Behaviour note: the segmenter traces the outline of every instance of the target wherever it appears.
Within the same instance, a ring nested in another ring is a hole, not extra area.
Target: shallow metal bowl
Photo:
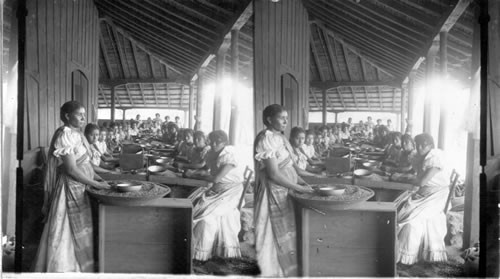
[[[319,186],[316,190],[320,195],[325,196],[336,196],[344,194],[344,193],[346,189],[344,186]]]
[[[379,167],[379,162],[373,161],[367,161],[362,164],[365,168],[369,169],[373,169]]]
[[[119,182],[115,184],[116,190],[120,192],[132,192],[141,190],[142,186],[141,184],[129,182]]]
[[[156,159],[155,162],[158,164],[162,165],[166,165],[170,163],[170,160],[169,159],[160,157],[160,159]]]
[[[168,169],[167,168],[163,166],[156,165],[154,166],[149,166],[148,169],[151,173],[156,174],[164,172]]]
[[[358,169],[353,172],[355,176],[360,177],[365,177],[371,175],[372,173],[371,171],[364,169]]]

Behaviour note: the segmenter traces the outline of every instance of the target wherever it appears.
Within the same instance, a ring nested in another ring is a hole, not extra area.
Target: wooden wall
[[[88,93],[82,98],[87,112],[88,122],[95,121],[98,101],[97,100],[99,54],[98,50],[99,32],[98,12],[92,0],[27,0],[26,60],[26,86],[24,150],[28,150],[41,146],[48,146],[54,132],[62,123],[59,118],[59,110],[63,103],[72,99],[72,72],[81,71],[88,81]]]
[[[305,126],[307,122],[309,82],[309,60],[310,56],[309,39],[309,27],[307,11],[300,0],[288,0],[277,2],[266,0],[254,0],[254,15],[255,19],[254,36],[254,86],[256,133],[264,128],[262,121],[262,112],[265,107],[271,104],[283,104],[282,95],[281,76],[288,73],[292,75],[298,84],[298,99],[293,101],[293,106],[288,108],[290,121],[289,126]]]

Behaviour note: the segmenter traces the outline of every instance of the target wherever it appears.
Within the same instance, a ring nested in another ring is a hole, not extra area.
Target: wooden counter
[[[296,201],[296,210],[298,234],[299,260],[299,267],[302,276],[346,276],[367,277],[384,276],[393,278],[396,274],[396,224],[397,208],[399,201],[406,196],[412,185],[397,183],[363,180],[355,179],[355,185],[365,186],[375,191],[375,196],[368,201],[356,204],[337,207],[315,209],[304,207]],[[350,184],[352,180],[333,178],[308,178],[303,178],[310,184],[331,183]]]
[[[149,273],[172,274],[191,274],[192,247],[191,243],[192,233],[192,198],[206,186],[207,182],[191,179],[150,176],[150,181],[168,185],[173,191],[165,198],[159,199],[140,206],[116,206],[99,204],[97,218],[98,236],[97,242],[99,272],[112,273]],[[121,175],[104,174],[100,176],[106,180],[145,180],[145,175],[119,174]]]

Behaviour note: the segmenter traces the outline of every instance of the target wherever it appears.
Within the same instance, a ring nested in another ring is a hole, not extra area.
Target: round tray
[[[87,187],[87,192],[93,197],[98,200],[102,203],[108,205],[119,205],[123,206],[140,205],[144,205],[156,199],[160,199],[170,193],[172,191],[169,187],[150,182],[144,181],[135,181],[133,180],[129,182],[135,183],[142,184],[142,188],[140,191],[132,192],[118,192],[114,189],[96,189],[92,187]],[[114,181],[107,181],[112,183],[116,181]]]
[[[374,191],[368,188],[360,186],[355,185],[337,184],[324,184],[330,186],[343,186],[347,188],[346,193],[340,196],[321,196],[316,193],[300,193],[295,191],[291,191],[290,194],[298,203],[307,208],[336,209],[343,208],[357,204],[368,200],[375,195]],[[345,198],[349,196],[353,196],[350,198]]]

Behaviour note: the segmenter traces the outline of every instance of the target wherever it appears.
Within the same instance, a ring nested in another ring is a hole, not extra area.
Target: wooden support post
[[[123,124],[125,122],[126,118],[126,109],[124,108],[122,108],[123,113],[122,114],[122,118]]]
[[[438,41],[434,41],[427,55],[426,60],[426,89],[424,105],[424,120],[423,131],[426,133],[432,134],[432,104],[433,100],[432,91],[434,91],[433,85],[434,73],[435,56],[437,52]]]
[[[447,108],[446,100],[449,96],[448,97],[446,93],[447,88],[441,88],[440,93],[441,93],[440,100],[440,112],[439,125],[438,148],[443,150],[445,149],[447,118],[446,114]],[[443,30],[440,34],[440,71],[441,81],[446,82],[447,78],[447,68],[448,58],[447,60],[448,32]]]
[[[114,122],[115,120],[115,102],[116,104],[115,97],[115,88],[117,88],[113,86],[112,88],[111,86],[111,122]]]
[[[239,116],[238,99],[240,92],[238,92],[239,76],[238,68],[239,62],[239,30],[231,30],[231,73],[232,79],[231,102],[231,113],[230,117],[229,138],[231,146],[237,143],[237,127]]]
[[[335,112],[335,123],[338,123],[338,112]]]
[[[198,72],[197,75],[197,94],[196,111],[196,115],[199,120],[200,121],[206,117],[204,114],[203,109],[204,96],[203,94],[204,82],[204,78],[206,70],[206,67],[201,67]]]
[[[224,89],[222,85],[224,76],[225,55],[226,49],[220,49],[217,54],[216,59],[216,83],[214,97],[214,105],[213,126],[213,130],[218,130],[222,129],[222,94]]]
[[[409,75],[408,86],[408,118],[409,132],[412,136],[413,134],[413,121],[415,118],[414,114],[415,112],[415,94],[416,88],[415,84],[416,74],[416,70],[412,70]]]
[[[195,83],[191,82],[189,88],[189,109],[188,118],[189,116],[188,125],[189,125],[188,128],[192,128],[193,126],[193,121],[194,103],[193,101],[194,97],[194,84]]]
[[[322,122],[323,126],[325,126],[327,122],[327,91],[326,89],[322,89],[322,99],[323,103],[322,110]]]
[[[401,107],[400,122],[401,132],[404,133],[405,131],[405,119],[407,118],[406,115],[406,98],[408,90],[408,87],[403,87],[401,90]]]

